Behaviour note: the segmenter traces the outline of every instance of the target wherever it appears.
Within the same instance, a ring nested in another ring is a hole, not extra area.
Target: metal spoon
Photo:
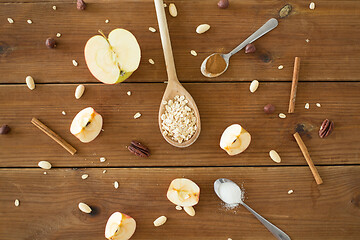
[[[285,233],[274,225],[268,221],[252,209],[246,204],[241,200],[237,203],[242,205],[249,211],[266,227],[277,239],[282,240],[290,240],[290,237]],[[237,187],[238,185],[237,184],[230,180],[225,178],[219,178],[221,179],[217,179],[214,183],[214,190],[218,197],[223,201],[225,201],[221,198],[220,191],[220,185],[224,183],[229,182],[234,183]],[[241,190],[240,188],[240,192],[241,194]],[[241,199],[240,197],[239,195],[240,200]]]
[[[229,60],[231,56],[235,54],[242,49],[248,44],[253,42],[273,29],[278,25],[278,21],[274,18],[272,18],[269,20],[261,27],[244,41],[234,49],[230,52],[226,54],[214,53],[207,57],[202,63],[201,67],[201,71],[203,75],[210,78],[219,76],[224,73],[227,69],[229,65]],[[209,58],[216,54],[218,54],[225,60],[226,66],[224,70],[221,73],[215,74],[208,72],[206,68],[206,64]]]

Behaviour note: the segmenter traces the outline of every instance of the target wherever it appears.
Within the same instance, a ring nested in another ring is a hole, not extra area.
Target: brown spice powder
[[[207,60],[206,65],[206,69],[209,73],[213,74],[217,74],[221,73],[225,70],[226,66],[226,63],[222,56],[219,54],[214,54]]]

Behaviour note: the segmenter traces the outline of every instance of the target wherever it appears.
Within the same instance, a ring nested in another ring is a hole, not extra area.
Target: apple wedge
[[[249,145],[251,141],[251,135],[243,128],[238,124],[234,124],[226,128],[221,137],[220,142],[220,147],[226,151],[230,156],[235,155],[240,153],[246,150]]]
[[[107,39],[104,34],[93,36],[87,41],[84,52],[86,63],[92,75],[100,81],[106,84],[112,84],[119,83],[127,79],[139,66],[141,55],[140,47],[134,35],[125,29],[118,28],[111,31]]]
[[[70,127],[70,132],[74,135],[82,142],[86,143],[90,142],[96,138],[99,134],[102,128],[103,123],[103,119],[101,115],[96,112],[91,106],[80,111],[74,118]]]
[[[119,212],[114,212],[109,218],[106,225],[105,230],[105,237],[110,240],[127,240],[131,238],[131,237],[134,233],[136,229],[136,221],[131,217],[125,214],[123,214]]]
[[[177,178],[172,181],[167,192],[167,197],[170,201],[176,205],[184,207],[188,207],[196,205],[199,201],[200,189],[197,184],[190,180],[185,178]]]

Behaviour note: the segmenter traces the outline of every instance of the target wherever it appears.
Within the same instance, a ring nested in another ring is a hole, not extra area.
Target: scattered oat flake
[[[105,23],[109,23],[110,22],[107,18],[105,21]]]
[[[279,65],[278,68],[280,70],[284,68],[284,66],[283,65]]]
[[[310,42],[310,39],[308,39],[304,40],[308,43]]]
[[[309,109],[310,105],[311,104],[307,103],[305,105],[305,109]]]
[[[150,64],[155,64],[154,60],[152,59],[150,59],[148,60]]]
[[[45,175],[48,173],[46,172],[42,173]]]
[[[53,6],[52,7],[53,10],[57,10],[57,8],[55,5]]]
[[[8,22],[11,24],[15,23],[13,22],[15,21],[11,18],[7,18]]]
[[[119,184],[116,180],[114,183],[114,188],[117,189],[119,188]]]
[[[87,179],[89,175],[88,174],[84,174],[80,177],[84,180]]]
[[[148,30],[154,33],[156,32],[156,29],[152,27],[147,28],[150,29]]]
[[[106,160],[106,158],[105,157],[101,157],[100,160],[100,162],[105,162]]]
[[[28,24],[32,24],[33,23],[31,19],[28,19],[27,22]]]
[[[103,174],[107,172],[107,170],[103,170],[102,174],[103,172]]]
[[[78,62],[76,60],[72,60],[72,62],[75,67],[78,66]]]
[[[167,4],[166,3],[163,4],[164,6],[165,9],[167,6]]]
[[[196,56],[197,56],[197,52],[194,50],[192,50],[190,51],[191,55]]]
[[[131,94],[131,91],[127,91],[127,95],[130,96],[131,96],[132,92]]]
[[[228,240],[232,240],[232,238],[228,238]]]
[[[104,131],[104,129],[101,129],[101,131]],[[85,160],[86,160],[86,159],[85,158]]]
[[[321,107],[321,104],[320,103],[316,103],[317,108],[318,107]]]
[[[288,194],[292,194],[294,191],[293,190],[289,190],[288,193]]]
[[[182,210],[182,207],[178,205],[175,207],[177,211],[178,209],[179,211]]]
[[[287,117],[286,116],[284,113],[279,113],[279,117],[283,119]]]
[[[165,84],[169,83],[167,82],[169,81],[164,81]]]
[[[56,37],[60,38],[58,37],[61,37],[61,33],[57,33],[56,36]]]
[[[309,6],[310,9],[313,10],[315,9],[315,3],[313,2],[311,2]]]
[[[20,204],[20,202],[17,198],[14,202],[14,204],[17,208]]]
[[[65,111],[64,111],[62,111],[62,115],[64,115],[65,117],[66,113]]]
[[[141,117],[141,113],[137,112],[134,116],[134,119],[140,118]]]

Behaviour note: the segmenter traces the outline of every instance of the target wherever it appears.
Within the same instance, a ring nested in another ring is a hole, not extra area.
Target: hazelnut
[[[270,104],[266,104],[268,105],[264,106],[264,112],[268,114],[270,114],[274,112],[275,110],[275,109],[274,105]]]
[[[217,5],[218,5],[219,8],[224,9],[228,8],[229,6],[229,0],[220,0]]]
[[[0,133],[1,135],[8,134],[10,132],[11,128],[7,125],[6,124],[4,125],[0,128]]]
[[[255,46],[253,46],[255,45],[251,43],[247,45],[246,45],[245,49],[245,53],[254,53],[256,50]]]
[[[55,48],[56,46],[56,41],[52,38],[47,38],[45,43],[48,48]]]
[[[82,0],[77,0],[77,9],[80,10],[85,10],[86,6],[86,3]]]

